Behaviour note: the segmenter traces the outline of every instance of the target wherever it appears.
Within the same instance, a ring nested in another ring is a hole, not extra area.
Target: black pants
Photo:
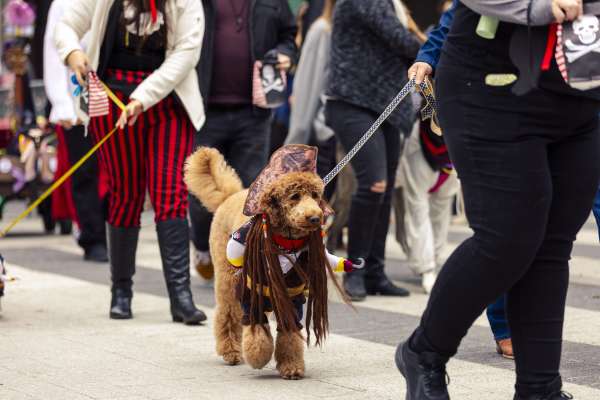
[[[463,186],[466,212],[474,235],[459,246],[442,269],[418,329],[411,342],[417,351],[432,350],[447,356],[453,356],[468,329],[487,306],[508,291],[508,316],[516,358],[517,391],[524,395],[537,393],[552,382],[560,385],[559,372],[564,312],[569,275],[568,262],[576,234],[589,216],[595,192],[598,188],[600,144],[598,130],[598,102],[538,90],[521,97],[514,96],[508,87],[489,87],[484,84],[484,75],[459,67],[441,65],[437,71],[437,90],[440,120],[451,156]]]
[[[250,185],[267,163],[269,148],[269,140],[271,117],[257,114],[250,105],[240,107],[208,107],[205,125],[196,136],[194,143],[195,148],[202,146],[215,148],[221,152],[227,161],[236,170],[246,188]],[[190,216],[192,224],[192,240],[196,248],[201,251],[209,251],[208,241],[212,216],[194,196],[190,196]]]
[[[99,198],[98,187],[98,161],[95,155],[88,160],[75,172],[71,178],[74,202],[81,231],[79,239],[79,245],[85,249],[93,245],[106,243],[105,220],[105,206],[103,201]],[[67,145],[69,162],[73,164],[83,157],[93,146],[91,135],[84,136],[84,126],[74,126],[70,130],[66,130],[64,135]]]
[[[401,133],[399,129],[385,122],[380,129],[365,145],[351,161],[358,184],[357,192],[353,195],[348,225],[349,233],[348,254],[350,259],[362,258],[366,259],[366,270],[367,276],[379,275],[383,273],[385,257],[385,247],[391,210],[391,200],[401,147]],[[326,111],[327,123],[334,131],[338,139],[346,151],[350,150],[375,121],[378,116],[374,112],[340,101],[328,101]],[[373,185],[382,182],[386,184],[384,191],[373,191]]]

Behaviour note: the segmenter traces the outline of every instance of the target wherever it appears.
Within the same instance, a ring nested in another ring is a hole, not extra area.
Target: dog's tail
[[[205,147],[201,147],[191,155],[186,160],[184,180],[190,192],[211,212],[215,212],[220,205],[230,196],[243,190],[243,185],[235,170],[227,164],[222,154],[216,149]]]

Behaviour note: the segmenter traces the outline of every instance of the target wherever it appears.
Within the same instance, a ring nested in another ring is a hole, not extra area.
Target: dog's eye
[[[299,201],[301,197],[299,193],[296,193],[292,195],[291,194],[290,199],[293,201]]]
[[[312,192],[312,198],[314,199],[318,199],[320,197],[318,193],[316,192]]]

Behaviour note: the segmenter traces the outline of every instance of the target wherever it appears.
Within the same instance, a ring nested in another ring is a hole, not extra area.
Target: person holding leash
[[[204,30],[204,16],[201,4],[196,0],[79,0],[71,2],[55,32],[55,43],[61,57],[74,72],[83,87],[97,75],[119,99],[127,104],[123,112],[111,101],[107,115],[90,118],[89,129],[94,140],[98,142],[116,125],[120,131],[100,148],[101,166],[109,173],[109,196],[108,239],[112,286],[110,317],[114,319],[132,318],[131,306],[133,278],[141,214],[147,189],[155,212],[156,228],[173,321],[196,324],[206,319],[206,315],[195,307],[190,288],[189,257],[189,230],[187,218],[187,189],[183,181],[184,160],[192,152],[194,135],[204,122],[204,114],[195,67],[199,60]],[[87,54],[80,48],[80,38],[89,31]]]
[[[456,353],[461,341],[485,307],[504,293],[508,293],[507,307],[516,363],[515,400],[556,400],[573,398],[562,390],[560,367],[563,323],[569,275],[569,259],[576,234],[588,218],[600,177],[598,121],[600,90],[577,90],[565,82],[554,56],[557,30],[550,25],[576,20],[583,12],[582,0],[516,0],[508,2],[473,0],[460,0],[436,72],[439,117],[451,158],[462,182],[467,216],[474,235],[459,246],[442,268],[419,326],[407,341],[397,347],[396,363],[407,382],[407,400],[448,400],[446,364]],[[501,20],[494,39],[489,40],[475,34],[482,14]],[[410,76],[419,81],[431,72],[431,66],[421,65],[412,69]]]

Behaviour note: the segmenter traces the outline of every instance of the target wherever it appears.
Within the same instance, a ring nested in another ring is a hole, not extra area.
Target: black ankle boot
[[[357,270],[345,274],[343,282],[343,286],[347,295],[351,300],[356,302],[365,300],[367,293],[365,287],[365,273],[363,269]]]
[[[136,253],[139,233],[139,228],[136,227],[126,228],[115,227],[108,225],[108,241],[110,268],[111,272],[112,288],[111,306],[109,315],[111,319],[128,319],[132,318],[131,305],[133,283],[132,278],[135,272]]]
[[[518,391],[514,396],[514,400],[562,400],[573,399],[572,395],[561,390],[562,386],[562,380],[560,376],[547,384],[523,385],[518,383],[516,387]]]
[[[384,271],[383,263],[379,263],[375,266],[371,267],[367,266],[365,281],[366,290],[368,295],[377,295],[388,296],[405,297],[410,295],[409,291],[403,288],[396,286],[388,277]]]
[[[131,292],[121,289],[115,289],[112,294],[111,302],[110,315],[109,313],[111,319],[132,319],[131,304],[131,298],[132,300]]]
[[[406,380],[407,386],[407,391],[406,400],[448,400],[450,399],[447,389],[447,378],[445,365],[449,359],[434,353],[424,353],[418,354],[409,349],[408,341],[398,346],[395,358],[396,365]]]
[[[195,325],[207,319],[206,315],[201,310],[197,309],[194,303],[190,287],[190,283],[189,238],[189,229],[187,219],[174,219],[157,223],[157,232],[164,273],[170,300],[172,317],[174,322],[183,322],[188,325]]]

